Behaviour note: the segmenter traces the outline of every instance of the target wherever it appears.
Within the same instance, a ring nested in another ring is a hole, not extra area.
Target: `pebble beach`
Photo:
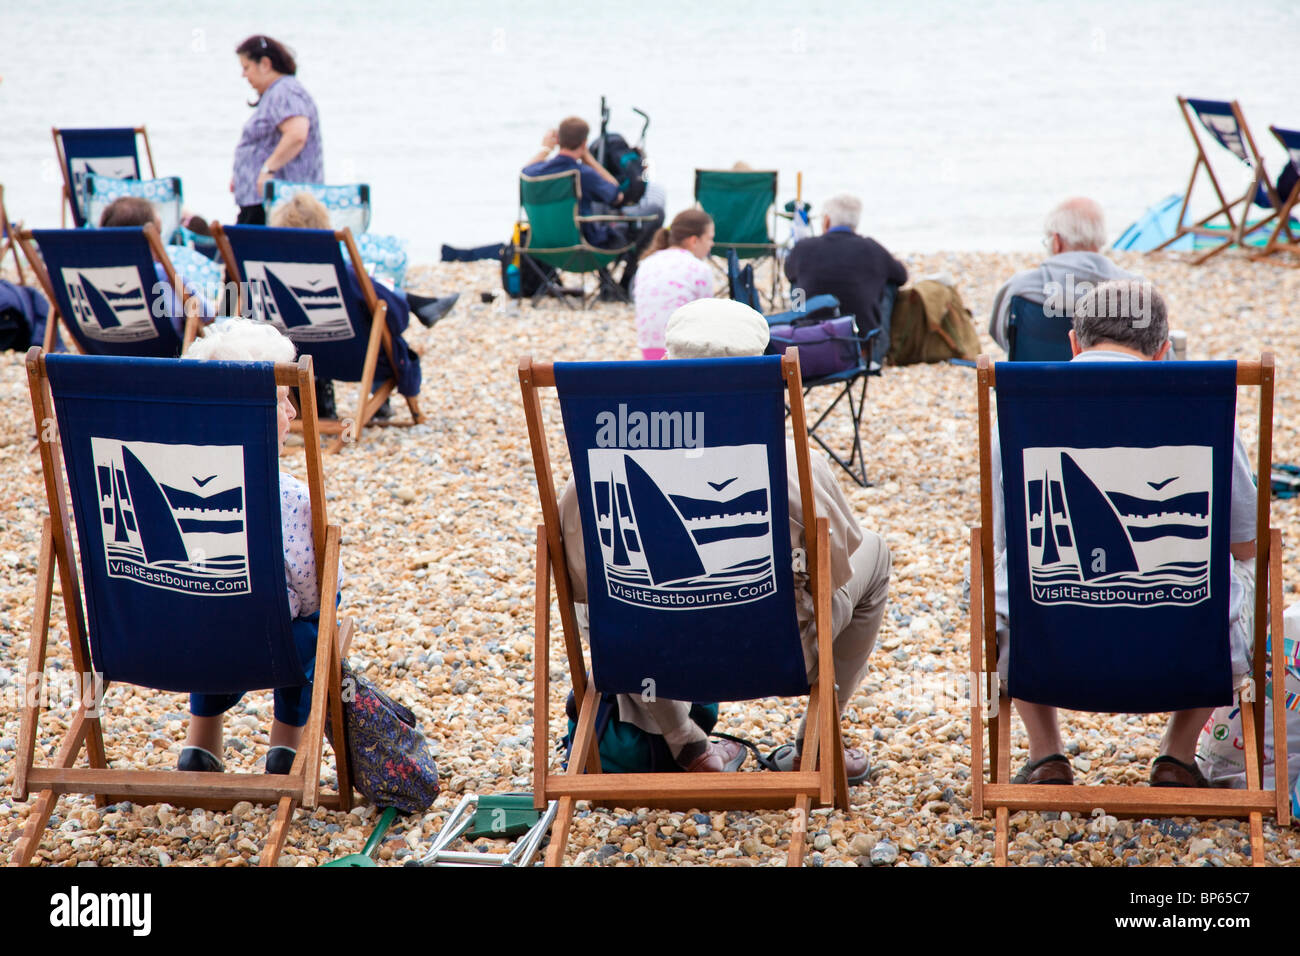
[[[479,298],[501,286],[497,262],[419,266],[408,272],[408,289],[426,294],[462,293],[454,312],[429,330],[413,322],[406,338],[422,356],[424,425],[367,429],[360,443],[324,460],[329,520],[343,527],[343,612],[359,625],[349,656],[353,668],[413,710],[436,752],[444,790],[428,813],[399,818],[376,855],[382,866],[419,856],[463,794],[531,790],[535,531],[540,512],[516,370],[521,354],[545,360],[639,359],[630,306],[601,304],[581,313],[550,299],[541,308]],[[969,368],[940,364],[887,369],[870,383],[862,431],[872,487],[864,489],[834,470],[861,524],[885,537],[894,558],[889,604],[867,678],[842,718],[846,745],[866,748],[874,765],[870,782],[852,789],[850,812],[816,810],[808,826],[808,866],[992,866],[993,820],[971,816],[969,669],[969,528],[980,521],[975,373]],[[1190,359],[1254,359],[1271,350],[1278,363],[1272,460],[1300,463],[1300,348],[1291,319],[1300,294],[1300,271],[1229,251],[1196,268],[1175,257],[1117,255],[1117,263],[1154,281],[1168,301],[1171,328],[1186,331]],[[0,354],[0,677],[0,864],[7,862],[30,806],[12,799],[21,695],[33,615],[40,523],[47,510],[22,354]],[[256,865],[273,813],[244,803],[227,813],[125,804],[98,809],[88,797],[64,796],[41,841],[36,863],[69,866]],[[794,817],[776,812],[679,813],[579,804],[565,862],[593,866],[695,865],[782,866]],[[1247,823],[1196,819],[1120,820],[1098,811],[1090,815],[1019,813],[1012,816],[1011,863],[1070,866],[1243,865],[1249,863]],[[1164,716],[1072,714],[1062,716],[1076,782],[1144,784],[1164,727]],[[184,696],[113,685],[104,704],[105,737],[113,767],[174,768],[189,716]],[[985,331],[992,294],[1011,273],[1037,264],[1041,255],[961,252],[902,255],[912,277],[947,272],[961,292],[988,355],[1003,357]],[[349,813],[297,810],[279,865],[314,866],[362,849],[378,811],[365,805]],[[723,704],[719,729],[749,738],[766,751],[793,739],[800,703],[773,699]],[[251,693],[227,716],[226,769],[261,771],[268,745],[271,692]],[[1273,501],[1272,520],[1284,538],[1284,603],[1294,603],[1300,568],[1290,558],[1300,541],[1300,499]],[[550,741],[563,735],[563,698],[569,687],[558,617],[552,614]],[[1284,866],[1300,861],[1300,832],[1264,821],[1267,863]],[[48,680],[71,691],[71,664],[56,590]],[[52,754],[72,713],[69,700],[57,701],[42,716],[38,748]],[[1254,466],[1258,434],[1257,389],[1242,389],[1237,419]],[[557,403],[544,405],[557,483],[569,476]],[[306,477],[300,439],[285,450],[283,470]],[[1013,733],[1013,769],[1026,758],[1018,722]],[[352,407],[356,388],[339,384],[339,407]],[[322,775],[331,784],[334,760],[326,745]],[[847,414],[844,427],[831,442],[848,448]],[[406,419],[404,403],[393,402],[394,421]]]

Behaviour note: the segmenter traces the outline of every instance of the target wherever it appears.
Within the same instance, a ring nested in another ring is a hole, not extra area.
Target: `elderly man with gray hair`
[[[863,206],[859,198],[842,193],[825,201],[822,221],[823,235],[800,240],[785,259],[785,272],[793,287],[802,289],[806,298],[829,293],[839,300],[843,314],[856,316],[859,329],[863,334],[882,327],[890,316],[882,314],[881,301],[887,285],[902,286],[907,280],[907,269],[876,240],[856,234]],[[888,351],[887,330],[873,352],[877,360]]]
[[[1078,299],[1069,336],[1075,362],[1130,362],[1163,360],[1169,350],[1167,310],[1163,299],[1151,284],[1137,280],[1103,282]],[[1250,671],[1252,655],[1256,489],[1240,435],[1235,436],[1230,490],[1229,547],[1233,559],[1230,585],[1228,638],[1233,675],[1239,677]],[[1055,707],[1015,699],[1015,687],[1008,688],[1029,740],[1028,759],[1012,783],[1072,784],[1071,763],[1065,752]],[[1165,787],[1204,787],[1208,785],[1194,758],[1199,733],[1213,707],[1172,712],[1158,755],[1150,767],[1150,785]],[[1009,603],[1006,563],[1006,534],[1003,495],[995,491],[993,498],[994,567],[1000,676],[1004,683],[1008,679]],[[991,442],[993,488],[1000,488],[1002,480],[1000,445],[996,431]]]
[[[1137,279],[1141,278],[1120,268],[1099,252],[1106,244],[1104,214],[1098,202],[1084,197],[1074,197],[1061,202],[1047,215],[1043,245],[1051,254],[1039,267],[1017,273],[998,290],[994,297],[988,332],[1002,348],[1010,351],[1007,331],[1012,297],[1019,296],[1038,304],[1058,300],[1064,317],[1074,316],[1075,302],[1099,283],[1110,280]]]

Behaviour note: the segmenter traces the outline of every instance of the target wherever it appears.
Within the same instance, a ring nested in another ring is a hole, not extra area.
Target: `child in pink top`
[[[658,231],[636,273],[632,290],[636,313],[637,342],[646,360],[662,359],[665,351],[665,330],[669,316],[682,305],[713,295],[713,277],[706,261],[712,246],[715,225],[704,211],[691,209],[679,213],[668,226]]]

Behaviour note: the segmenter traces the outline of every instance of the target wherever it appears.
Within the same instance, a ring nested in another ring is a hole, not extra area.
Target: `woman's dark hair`
[[[156,213],[153,206],[147,200],[140,197],[123,196],[114,200],[104,209],[99,223],[100,227],[131,227],[148,225],[154,221]]]
[[[268,36],[262,35],[255,35],[249,37],[236,47],[235,52],[256,63],[264,57],[268,58],[273,69],[278,73],[291,76],[296,75],[296,63],[293,53],[287,46]],[[260,97],[249,106],[256,106],[260,101]]]
[[[661,228],[657,231],[644,255],[649,255],[669,247],[680,247],[689,237],[702,237],[712,223],[712,219],[707,213],[697,209],[687,209],[677,214],[668,227]]]

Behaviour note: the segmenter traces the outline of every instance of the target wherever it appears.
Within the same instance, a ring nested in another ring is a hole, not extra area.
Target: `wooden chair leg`
[[[1005,807],[998,807],[996,811],[995,844],[995,866],[1004,867],[1008,865],[1009,810]]]
[[[564,796],[559,799],[551,836],[545,859],[545,867],[550,868],[559,867],[563,865],[567,840],[575,805],[574,797]]]
[[[275,867],[285,844],[296,803],[293,797],[285,796],[280,799],[276,814],[261,852],[259,862],[260,867]]]
[[[1262,816],[1261,812],[1252,812],[1249,819],[1250,829],[1250,841],[1252,856],[1252,867],[1262,867],[1266,865],[1263,841]]]
[[[47,790],[39,793],[28,816],[22,835],[16,844],[8,863],[9,867],[24,867],[29,865],[40,843],[41,837],[58,802],[58,797],[53,791]]]
[[[792,825],[787,860],[787,867],[797,868],[802,866],[806,847],[806,836],[811,805],[811,799],[806,795],[801,795],[797,798],[794,810],[795,817]]]

